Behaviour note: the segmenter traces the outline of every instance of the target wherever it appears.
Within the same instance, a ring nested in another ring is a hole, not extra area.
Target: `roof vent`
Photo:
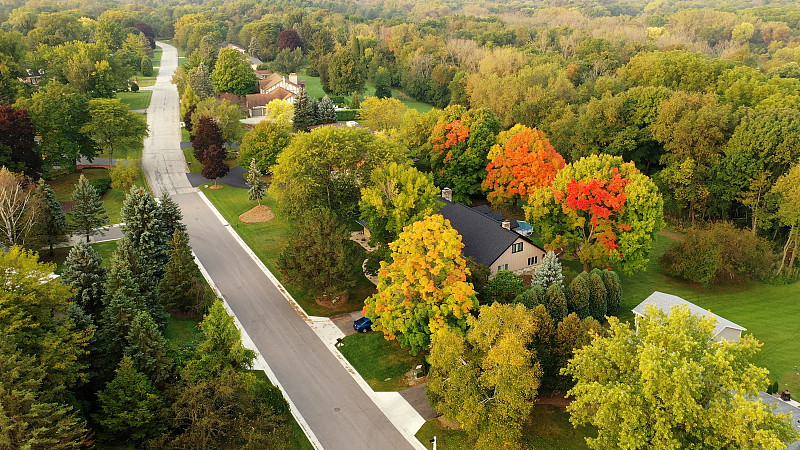
[[[452,191],[451,189],[446,187],[447,188],[442,189],[441,196],[446,200],[450,202],[452,202]]]

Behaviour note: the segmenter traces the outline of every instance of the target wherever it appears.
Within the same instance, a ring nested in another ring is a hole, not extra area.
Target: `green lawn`
[[[148,90],[141,90],[136,92],[117,92],[116,97],[124,103],[128,104],[129,109],[145,109],[149,106],[152,94],[152,91]]]
[[[58,201],[70,201],[72,193],[81,173],[83,173],[89,180],[108,177],[108,170],[103,168],[87,168],[80,171],[62,175],[47,181],[55,193]],[[110,224],[119,223],[121,219],[120,213],[126,192],[113,189],[108,190],[102,199],[108,215]],[[143,173],[140,171],[138,180],[135,184],[149,189],[148,185]]]
[[[46,249],[40,252],[40,257],[43,262],[51,262],[56,264],[56,268],[55,273],[60,274],[63,272],[64,267],[64,263],[70,251],[71,247],[62,247],[54,249],[54,255],[50,255]],[[103,265],[107,266],[112,253],[116,250],[117,245],[117,241],[108,241],[104,242],[89,244],[103,260]]]
[[[294,232],[288,219],[278,211],[276,201],[268,196],[261,201],[270,207],[276,214],[275,218],[268,222],[253,224],[242,223],[237,217],[257,204],[249,200],[247,189],[225,186],[220,189],[212,189],[202,188],[203,192],[267,267],[280,281],[282,277],[276,266],[277,259],[281,250],[290,242]],[[362,275],[355,286],[350,292],[349,300],[332,306],[323,306],[318,304],[305,288],[289,285],[285,287],[309,315],[322,316],[330,316],[360,310],[363,306],[364,299],[375,292],[375,287]]]
[[[375,391],[398,391],[409,387],[405,382],[406,373],[424,362],[424,355],[419,355],[415,357],[410,355],[407,349],[402,349],[397,341],[387,341],[382,332],[370,332],[366,333],[357,333],[343,338],[344,346],[338,349]]]
[[[191,174],[200,174],[202,170],[202,165],[195,157],[193,151],[194,151],[193,147],[183,149],[184,155]]]
[[[170,315],[166,326],[163,333],[166,340],[171,341],[182,347],[193,347],[199,340],[202,336],[199,326],[200,319],[180,319]]]

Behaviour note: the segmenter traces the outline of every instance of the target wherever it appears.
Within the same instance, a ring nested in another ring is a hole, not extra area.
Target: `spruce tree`
[[[545,293],[543,303],[553,319],[554,323],[559,323],[568,313],[567,300],[564,291],[559,284],[553,283],[547,289]]]
[[[589,276],[590,304],[590,315],[599,321],[603,321],[607,312],[607,293],[602,278],[600,269],[594,268]]]
[[[164,307],[170,311],[193,312],[201,312],[205,305],[202,304],[203,294],[194,288],[201,276],[187,240],[187,235],[176,229],[170,242],[169,261],[165,267],[164,275],[158,286],[158,293]]]
[[[82,241],[72,247],[66,259],[64,269],[61,275],[61,281],[77,289],[76,300],[83,310],[93,317],[98,318],[102,308],[102,302],[104,294],[104,285],[106,278],[106,270],[102,265],[103,261],[91,246]]]
[[[337,122],[337,118],[334,104],[326,94],[319,104],[320,116],[320,123],[324,124],[335,123]]]
[[[320,104],[319,100],[315,98],[311,98],[309,107],[312,113],[313,113],[314,121],[313,125],[318,125],[322,123],[322,112],[320,108]]]
[[[130,330],[127,336],[127,345],[124,350],[124,355],[131,359],[136,370],[144,374],[156,385],[161,385],[169,378],[172,362],[167,353],[166,343],[154,320],[146,311],[141,311],[134,318],[130,326]]]
[[[254,57],[259,58],[261,57],[261,53],[262,53],[261,47],[256,36],[252,36],[248,48],[248,54]]]
[[[557,257],[553,251],[549,251],[544,256],[540,264],[536,269],[532,278],[531,283],[533,285],[541,285],[546,291],[552,283],[558,284],[563,290],[564,286],[563,280],[562,267]]]
[[[567,306],[569,313],[574,312],[582,319],[589,315],[590,292],[588,282],[588,275],[586,272],[582,272],[571,281],[567,289],[566,295],[567,299]]]
[[[311,102],[304,89],[301,89],[295,101],[294,107],[293,124],[294,130],[295,132],[304,131],[308,131],[310,126],[315,125],[315,113],[311,106]]]
[[[540,304],[544,304],[544,300],[545,290],[540,286],[536,285],[532,285],[525,290],[515,298],[513,303],[522,303],[525,307],[529,309],[533,309]]]
[[[214,89],[212,80],[209,72],[204,62],[201,62],[197,67],[189,71],[189,85],[197,96],[198,98],[203,99],[210,97],[214,95]]]
[[[54,245],[68,241],[68,232],[66,218],[62,208],[50,186],[40,179],[38,183],[36,192],[42,202],[43,207],[41,211],[42,215],[39,221],[39,231],[42,237],[42,243],[49,246],[50,253],[52,256]]]
[[[607,270],[602,270],[601,275],[606,289],[607,307],[607,315],[616,316],[619,311],[619,307],[621,300],[621,293],[620,280],[618,275],[615,271]]]
[[[171,239],[175,230],[179,230],[184,233],[186,233],[186,226],[182,222],[183,218],[181,210],[177,203],[173,200],[166,190],[162,190],[159,202],[159,211],[160,221],[164,236],[164,241],[167,242]]]
[[[145,375],[135,369],[133,362],[130,357],[124,357],[116,370],[116,375],[97,396],[100,410],[95,417],[104,432],[101,436],[112,442],[134,441],[138,443],[161,433],[165,427],[162,417],[162,399],[159,393]]]
[[[152,267],[147,266],[140,253],[126,236],[118,241],[118,246],[111,258],[105,290],[107,299],[118,289],[128,287],[128,277],[136,293],[141,300],[139,310],[146,310],[161,327],[165,326],[168,316],[164,311],[157,293],[158,278],[153,274]]]
[[[106,295],[100,321],[100,335],[106,363],[114,362],[119,360],[127,343],[127,337],[130,331],[130,326],[134,318],[142,311],[148,311],[148,305],[137,284],[125,258],[117,257],[116,252],[111,261],[111,267],[108,273],[106,288]]]
[[[135,186],[128,191],[121,210],[121,214],[124,224],[122,228],[123,233],[139,254],[144,265],[156,279],[160,278],[163,273],[163,268],[168,259],[167,253],[167,242],[170,236],[166,235],[161,221],[162,215],[161,209],[151,194],[143,188]]]
[[[257,201],[260,206],[260,201],[264,196],[266,189],[266,183],[261,178],[261,173],[258,169],[255,158],[252,158],[250,164],[248,171],[246,175],[246,182],[249,187],[249,199],[252,201]]]
[[[105,234],[97,228],[108,223],[108,217],[106,214],[106,210],[96,190],[88,181],[82,173],[72,194],[73,206],[69,214],[69,222],[71,229],[77,231],[86,236],[86,241],[88,244],[90,236],[100,233],[101,235]]]

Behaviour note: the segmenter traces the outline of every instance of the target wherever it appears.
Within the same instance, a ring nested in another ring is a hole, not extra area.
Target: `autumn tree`
[[[461,237],[441,215],[431,215],[406,227],[397,240],[389,244],[392,263],[382,263],[378,278],[378,292],[365,300],[364,315],[374,318],[380,316],[374,328],[383,332],[389,340],[398,339],[403,347],[409,347],[413,355],[429,347],[431,335],[440,329],[451,328],[465,330],[468,312],[477,306],[474,289],[466,280],[468,273],[465,260],[461,254]]]
[[[255,161],[257,169],[263,173],[271,173],[272,167],[276,164],[277,156],[289,143],[291,139],[289,133],[290,129],[273,122],[265,120],[257,124],[249,131],[244,136],[241,143],[237,158],[238,163],[242,167],[249,165],[251,161]]]
[[[275,125],[283,129],[292,129],[292,121],[294,114],[295,106],[292,104],[284,100],[280,100],[276,99],[269,102],[264,111],[264,115],[265,119],[271,122]]]
[[[571,415],[570,420],[575,426],[591,424],[598,429],[597,438],[585,438],[591,448],[602,449],[623,446],[630,448],[646,448],[659,447],[682,448],[697,446],[701,448],[751,448],[780,449],[799,437],[786,415],[776,415],[758,399],[758,392],[768,384],[768,371],[750,363],[762,344],[750,335],[743,336],[739,342],[717,341],[713,336],[715,319],[693,315],[686,306],[673,307],[668,315],[655,307],[649,305],[644,316],[637,319],[637,330],[613,317],[609,319],[609,335],[597,335],[589,345],[577,350],[563,373],[572,377],[576,384],[567,394],[575,399],[567,408]]]
[[[243,54],[232,48],[222,48],[219,52],[218,58],[211,74],[215,90],[219,93],[229,92],[238,95],[243,96],[253,92],[258,79],[252,70],[247,60]]]
[[[234,142],[240,140],[242,133],[242,123],[239,121],[244,117],[240,109],[237,105],[226,99],[218,99],[214,97],[209,97],[198,102],[192,117],[194,127],[198,126],[199,120],[203,117],[209,117],[213,119],[221,134],[224,142]]]
[[[204,116],[198,118],[194,129],[194,133],[192,141],[193,148],[195,158],[202,164],[205,159],[208,148],[215,147],[223,148],[225,141],[216,122],[210,117]]]
[[[211,146],[206,150],[204,159],[202,162],[203,166],[201,172],[202,176],[208,179],[212,179],[216,182],[218,178],[223,177],[228,174],[230,168],[224,161],[227,155],[226,149],[218,146]]]
[[[361,199],[359,203],[362,218],[368,225],[374,238],[381,242],[386,243],[393,241],[406,226],[431,214],[441,208],[441,203],[437,200],[438,190],[432,181],[430,176],[422,173],[412,167],[392,162],[372,172],[369,185],[361,189]]]
[[[387,132],[399,130],[403,123],[404,116],[408,108],[398,99],[389,98],[367,97],[361,104],[358,116],[364,126],[380,131],[385,131]]]
[[[557,174],[552,186],[536,189],[529,199],[529,205],[525,207],[526,216],[545,243],[548,250],[563,248],[567,257],[578,259],[587,268],[615,264],[624,273],[634,273],[645,269],[655,233],[663,226],[663,202],[656,186],[649,178],[638,171],[632,163],[624,163],[622,158],[608,155],[592,155],[568,165]]]
[[[532,343],[543,325],[534,314],[522,305],[504,305],[496,303],[490,306],[481,306],[478,318],[468,314],[466,335],[446,327],[438,329],[433,336],[431,350],[428,360],[431,366],[428,378],[427,393],[433,407],[446,417],[456,420],[475,443],[475,448],[515,448],[521,445],[523,425],[529,418],[540,383],[542,370]]]
[[[114,149],[129,152],[143,149],[143,140],[148,134],[148,126],[143,115],[128,111],[128,105],[117,99],[108,99],[101,98],[89,100],[89,107],[90,120],[80,130],[92,138],[98,146],[106,150],[110,161],[113,166]]]
[[[37,177],[41,175],[42,167],[42,155],[37,151],[34,133],[34,127],[26,109],[17,109],[10,105],[0,106],[0,166],[4,166],[13,172],[20,172],[31,177]]]
[[[302,48],[304,44],[301,37],[296,29],[288,29],[280,32],[278,36],[278,48],[281,50],[286,49],[293,50],[298,47]]]
[[[515,210],[519,199],[528,197],[535,189],[550,186],[558,171],[564,167],[565,163],[564,159],[554,148],[542,132],[519,124],[511,129],[500,133],[497,138],[498,143],[493,146],[488,156],[490,161],[486,168],[487,175],[482,184],[483,189],[489,191],[487,198],[494,204],[512,204]]]
[[[103,232],[98,228],[108,223],[108,218],[104,205],[96,191],[82,173],[72,193],[71,199],[74,203],[72,208],[68,215],[70,227],[74,230],[86,236],[86,241],[88,244],[90,236]]]

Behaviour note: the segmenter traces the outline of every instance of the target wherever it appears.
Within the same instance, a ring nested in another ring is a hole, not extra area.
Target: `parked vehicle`
[[[372,330],[373,321],[366,317],[362,317],[359,319],[354,321],[353,328],[358,332],[363,332],[365,333]]]

